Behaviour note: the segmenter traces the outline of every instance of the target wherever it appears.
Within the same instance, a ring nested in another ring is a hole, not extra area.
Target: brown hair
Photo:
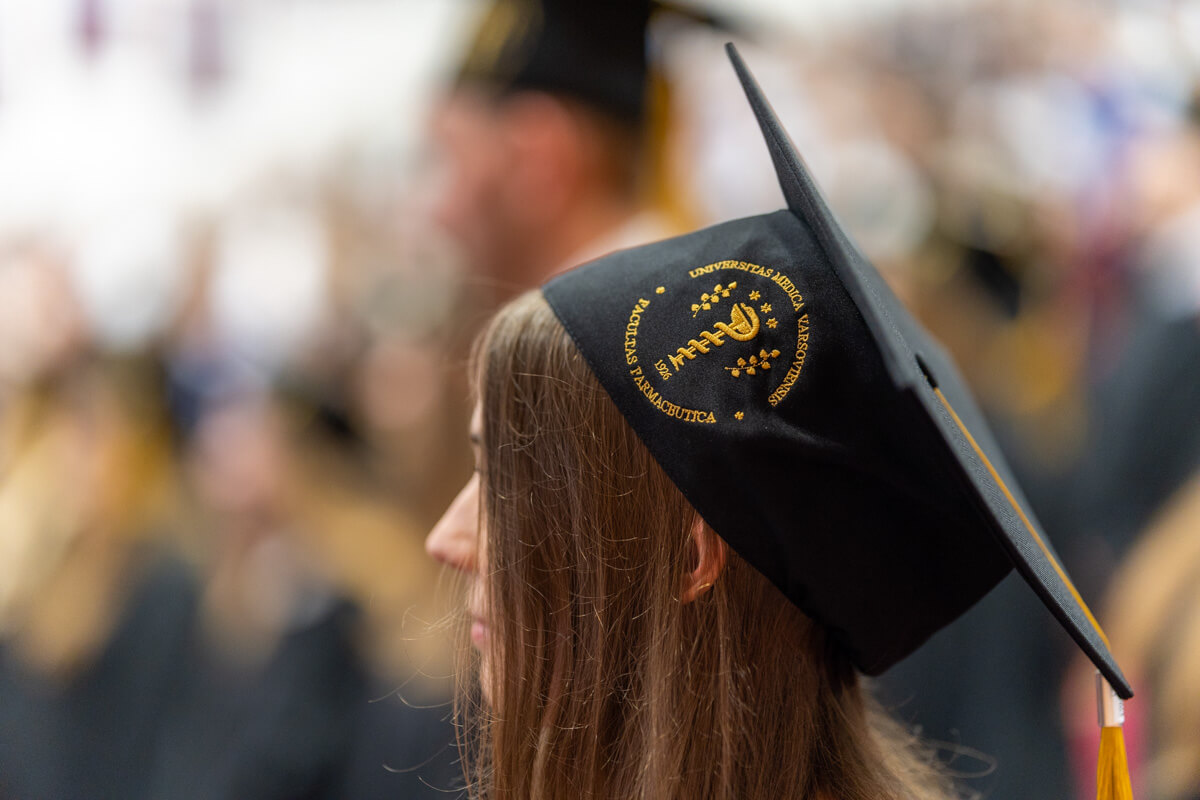
[[[491,800],[579,798],[826,798],[940,798],[952,795],[932,760],[862,692],[856,672],[820,626],[805,616],[752,567],[732,553],[714,586],[693,603],[678,599],[696,559],[691,532],[696,513],[643,446],[596,380],[539,292],[521,297],[500,312],[482,338],[476,354],[483,415],[483,485],[490,640],[489,707],[474,708],[466,756],[472,791]]]

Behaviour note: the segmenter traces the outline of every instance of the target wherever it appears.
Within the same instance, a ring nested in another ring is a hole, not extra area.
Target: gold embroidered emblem
[[[759,318],[753,308],[742,303],[735,303],[731,311],[730,323],[716,322],[712,331],[703,331],[695,338],[689,340],[686,345],[679,347],[675,353],[668,356],[668,360],[677,373],[686,360],[695,360],[698,354],[708,354],[713,346],[719,347],[724,345],[726,337],[739,341],[748,341],[757,336],[760,330]]]
[[[649,284],[646,294],[632,301],[624,332],[624,354],[634,388],[658,411],[683,422],[715,424],[719,414],[723,420],[745,420],[747,401],[767,407],[779,405],[796,385],[808,355],[809,323],[805,297],[786,272],[743,261],[727,260],[687,269],[687,278],[703,280],[705,285],[724,274],[738,279],[711,284],[713,289],[694,296],[681,281],[672,286]],[[721,310],[714,321],[677,325],[716,307]],[[715,383],[711,378],[719,365],[735,381]],[[705,371],[706,356],[730,343],[724,359],[708,358],[709,372]],[[677,348],[673,336],[688,339]],[[652,351],[668,351],[655,360]],[[684,365],[694,362],[702,365],[683,370]],[[690,335],[690,327],[705,329]],[[643,342],[643,336],[650,336],[653,343]],[[709,407],[688,407],[699,403]]]
[[[707,310],[711,309],[712,305],[718,303],[722,297],[728,298],[732,290],[737,288],[737,282],[732,282],[725,286],[717,283],[711,293],[706,292],[701,295],[700,302],[691,305],[693,319],[702,310]]]

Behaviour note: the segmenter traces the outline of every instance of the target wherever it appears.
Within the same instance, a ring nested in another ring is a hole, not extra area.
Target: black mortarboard
[[[487,85],[496,91],[540,90],[571,97],[628,122],[638,123],[643,119],[649,72],[647,38],[651,17],[661,10],[717,29],[733,30],[738,27],[732,19],[664,0],[609,0],[605,2],[581,2],[577,0],[491,0],[457,75],[460,83]]]
[[[642,118],[647,75],[646,37],[652,0],[615,0],[603,3],[572,0],[492,0],[471,44],[459,74],[459,82],[483,83],[502,91],[533,89],[571,96],[618,117],[636,121]]]
[[[729,52],[766,139],[787,204],[787,210],[721,224],[698,232],[610,255],[552,280],[543,293],[607,392],[663,469],[707,522],[739,553],[808,614],[824,624],[863,672],[875,675],[897,662],[974,604],[1015,567],[1122,698],[1133,695],[1100,630],[1031,513],[954,364],[906,310],[842,231],[755,81],[731,45]]]

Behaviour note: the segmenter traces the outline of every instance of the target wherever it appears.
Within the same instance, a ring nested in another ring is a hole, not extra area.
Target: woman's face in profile
[[[481,406],[476,405],[470,424],[470,436],[474,452],[475,472],[426,538],[426,550],[436,561],[474,576],[467,601],[471,620],[471,641],[481,654],[480,678],[486,695],[489,678],[488,638],[490,631],[485,603],[486,595],[481,577],[484,573],[486,558],[482,545],[486,543],[486,529],[482,520],[480,488],[483,462]]]

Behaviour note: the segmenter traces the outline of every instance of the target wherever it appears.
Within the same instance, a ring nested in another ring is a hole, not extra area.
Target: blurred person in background
[[[1083,529],[1101,543],[1098,558],[1117,567],[1106,602],[1113,641],[1129,657],[1132,682],[1150,699],[1133,717],[1136,724],[1132,752],[1140,763],[1142,796],[1156,800],[1189,800],[1200,796],[1200,113],[1194,96],[1190,117],[1173,129],[1141,141],[1131,160],[1136,239],[1131,246],[1127,330],[1095,390],[1094,434],[1090,437],[1075,495]],[[1081,709],[1067,702],[1067,722],[1077,754],[1091,744]],[[1077,666],[1063,695],[1087,678]]]
[[[198,623],[189,641],[189,663],[170,716],[158,738],[148,796],[184,798],[331,796],[342,777],[356,720],[366,701],[365,669],[353,645],[358,613],[322,572],[322,566],[301,543],[303,521],[296,518],[289,501],[290,471],[285,446],[285,429],[268,396],[247,390],[204,409],[190,438],[186,465],[197,505],[195,524],[209,546]]]
[[[408,210],[365,206],[336,184],[329,193],[334,273],[331,282],[336,316],[319,351],[306,355],[307,380],[335,388],[336,403],[351,418],[363,441],[355,451],[364,468],[382,487],[390,503],[420,529],[432,523],[469,467],[469,454],[452,442],[466,412],[461,390],[460,362],[464,360],[473,319],[481,313],[478,294],[464,285],[463,276],[445,243],[421,230]]]
[[[156,762],[155,797],[439,797],[454,781],[446,772],[453,734],[444,700],[448,658],[434,624],[439,618],[435,577],[421,559],[421,537],[406,498],[389,490],[380,458],[358,387],[359,375],[378,331],[361,320],[357,294],[372,284],[362,262],[394,254],[377,238],[349,236],[348,226],[371,229],[367,221],[312,200],[322,196],[276,185],[219,230],[200,263],[170,344],[173,410],[187,437],[186,464],[192,490],[186,516],[196,538],[207,544],[200,623],[192,643],[194,662]],[[409,373],[405,379],[424,384],[434,375]]]
[[[1060,516],[1045,506],[1045,482],[1029,463],[1062,447],[1072,429],[1061,421],[1078,389],[1079,336],[1070,336],[1079,318],[1060,298],[1071,254],[1050,249],[1070,206],[1061,189],[1036,170],[1059,159],[1053,130],[1066,119],[1034,115],[1050,106],[1050,87],[1069,97],[1071,85],[1042,60],[1061,40],[1049,34],[1038,8],[988,4],[957,10],[915,12],[899,26],[876,31],[885,39],[883,69],[910,80],[933,114],[915,151],[935,196],[935,216],[927,237],[907,261],[908,290],[921,317],[962,363],[1036,510],[1059,549],[1066,534]],[[1060,798],[1071,793],[1065,743],[1056,709],[1057,680],[1028,681],[1027,673],[1060,676],[1069,653],[1055,641],[1050,619],[1010,580],[879,682],[881,696],[901,717],[921,726],[925,736],[944,743],[944,756],[974,790],[997,797]],[[1079,573],[1071,552],[1064,556],[1067,569]],[[963,669],[952,674],[943,667],[952,660]]]
[[[1079,513],[1079,526],[1103,543],[1102,566],[1111,568],[1132,545],[1145,526],[1200,465],[1200,155],[1200,93],[1186,118],[1173,129],[1142,138],[1130,154],[1131,240],[1125,254],[1125,306],[1120,337],[1097,365],[1089,437],[1080,459],[1080,472],[1073,501]]]
[[[429,399],[433,384],[442,390],[436,404],[442,418],[455,417],[449,427],[409,426],[402,434],[407,442],[439,440],[418,456],[394,434],[388,438],[398,460],[418,465],[412,484],[430,488],[414,500],[428,524],[437,518],[467,471],[469,458],[456,433],[467,419],[466,385],[460,369],[470,341],[489,309],[551,275],[612,251],[662,238],[694,223],[685,191],[668,178],[663,145],[674,129],[672,87],[657,56],[669,31],[657,29],[659,21],[674,20],[693,27],[725,28],[730,23],[701,9],[651,0],[620,0],[610,3],[579,3],[566,0],[487,0],[479,23],[432,118],[429,137],[436,158],[422,210],[455,249],[463,270],[464,290],[444,317],[457,327],[450,337],[427,326],[422,337],[396,337],[373,350],[364,361],[362,388],[367,405],[399,420],[408,417],[391,395]],[[415,319],[429,316],[413,301],[431,281],[428,275],[410,274],[407,279],[407,306]],[[428,373],[432,360],[438,380],[412,382],[401,377],[405,369]],[[414,260],[424,272],[440,257]],[[435,239],[428,229],[411,231],[414,238]],[[436,295],[431,306],[444,306]]]
[[[549,275],[613,250],[666,236],[670,231],[663,219],[646,210],[648,85],[647,30],[652,11],[651,0],[626,0],[602,4],[546,0],[525,1],[499,0],[490,4],[452,86],[435,115],[433,138],[444,162],[444,174],[433,201],[435,219],[460,246],[471,274],[499,301],[537,284]]]
[[[205,406],[190,437],[186,464],[195,504],[194,526],[209,543],[198,620],[188,644],[188,664],[155,747],[148,796],[166,798],[362,798],[436,795],[453,781],[444,771],[452,731],[437,700],[437,684],[422,685],[423,669],[434,677],[446,668],[438,663],[437,642],[423,637],[423,623],[433,618],[430,572],[421,569],[419,539],[405,535],[402,518],[374,492],[354,448],[354,431],[347,419],[306,390],[239,386]],[[398,716],[372,704],[399,686],[412,707]]]
[[[469,455],[458,434],[469,413],[463,369],[469,343],[491,307],[552,273],[609,250],[667,235],[663,220],[645,209],[649,0],[623,0],[614,4],[584,4],[555,0],[489,0],[454,70],[452,83],[436,103],[428,136],[437,161],[417,206],[395,213],[391,243],[377,225],[344,240],[351,258],[358,258],[364,233],[386,244],[389,267],[363,269],[349,299],[365,326],[364,348],[352,382],[367,434],[381,451],[377,463],[390,488],[420,523],[432,525],[470,469]]]
[[[1129,717],[1130,753],[1138,761],[1136,795],[1147,800],[1192,800],[1200,796],[1200,534],[1200,471],[1176,492],[1135,544],[1114,578],[1106,602],[1111,642],[1123,653],[1129,678],[1142,701]],[[1070,690],[1091,680],[1091,670],[1077,663],[1063,695],[1079,773],[1084,773],[1085,748],[1094,745],[1092,714],[1070,699]],[[1090,776],[1080,775],[1078,797],[1086,797]]]
[[[151,360],[80,354],[51,372],[37,376],[6,405],[3,419],[6,447],[0,491],[0,779],[0,798],[144,797],[151,757],[187,666],[186,644],[197,601],[194,579],[181,560],[187,549],[174,535],[175,481],[161,371]]]

